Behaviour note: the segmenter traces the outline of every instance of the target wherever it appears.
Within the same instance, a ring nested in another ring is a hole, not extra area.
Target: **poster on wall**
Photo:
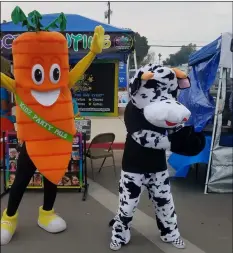
[[[127,86],[127,64],[126,64],[123,62],[119,62],[119,80],[118,97],[118,106],[119,108],[126,107],[127,104],[129,99],[128,97]]]
[[[128,92],[126,91],[118,91],[118,106],[119,108],[123,108],[126,107],[127,103],[128,105],[129,99]]]
[[[127,88],[127,64],[126,64],[123,62],[119,62],[119,88]]]
[[[16,133],[12,132],[7,135],[6,152],[6,181],[7,187],[11,188],[11,187],[14,182],[17,170],[17,162],[19,154],[19,150],[17,148],[18,144],[17,140]],[[27,188],[43,188],[43,178],[39,172],[37,170],[32,177],[29,183]]]
[[[65,174],[62,178],[60,182],[58,184],[58,188],[66,189],[73,188],[81,188],[83,183],[83,175],[82,170],[83,172],[82,163],[82,156],[83,158],[82,149],[82,134],[78,134],[74,137],[73,141],[71,159],[68,166],[67,170]]]
[[[101,62],[96,62],[91,65],[82,77],[73,88],[75,98],[77,102],[82,116],[117,116],[117,96],[118,80],[116,74],[118,70],[118,64],[114,62],[110,62],[100,61]]]

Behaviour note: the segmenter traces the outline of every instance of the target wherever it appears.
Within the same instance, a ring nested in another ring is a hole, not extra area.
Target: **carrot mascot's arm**
[[[82,76],[91,64],[95,58],[97,54],[101,53],[103,48],[104,42],[104,28],[101,26],[97,26],[95,29],[90,51],[83,59],[76,64],[74,68],[70,71],[69,76],[69,88],[72,88],[75,84]]]
[[[9,91],[13,93],[15,93],[15,81],[3,73],[1,71],[1,86]]]
[[[11,72],[11,65],[9,61],[2,56],[1,57],[1,86],[11,92],[14,92],[15,90],[15,81],[9,77],[9,76]]]

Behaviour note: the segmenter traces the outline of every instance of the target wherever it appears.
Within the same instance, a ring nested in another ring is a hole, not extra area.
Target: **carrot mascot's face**
[[[12,50],[14,63],[14,73],[16,84],[16,91],[30,97],[31,102],[36,102],[43,106],[51,106],[56,103],[56,102],[65,89],[68,89],[69,77],[69,70],[68,49],[67,42],[64,36],[57,32],[39,31],[41,32],[28,32],[24,33],[15,39],[12,46]]]

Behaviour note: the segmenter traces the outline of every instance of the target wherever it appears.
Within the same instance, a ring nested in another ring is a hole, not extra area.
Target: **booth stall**
[[[84,75],[73,88],[73,94],[79,106],[79,110],[83,117],[75,119],[76,128],[78,133],[74,139],[72,156],[66,173],[59,185],[59,188],[66,189],[84,189],[84,200],[86,195],[88,186],[86,172],[86,143],[90,138],[90,134],[91,123],[89,119],[85,119],[85,116],[118,116],[118,91],[119,77],[121,85],[127,86],[127,64],[128,56],[134,51],[134,33],[130,30],[118,28],[105,24],[77,15],[70,15],[66,15],[67,23],[66,29],[62,34],[66,37],[69,50],[69,63],[71,68],[88,53],[91,43],[94,30],[96,26],[101,25],[105,28],[104,48],[102,54],[98,55],[96,59],[87,70]],[[16,132],[10,131],[3,131],[1,140],[4,153],[4,183],[5,193],[11,187],[17,167],[17,155],[18,157]],[[12,62],[12,41],[22,33],[27,30],[20,25],[16,25],[11,22],[1,24],[1,55],[6,59]],[[39,189],[43,188],[43,178],[37,171],[29,184],[28,189]],[[57,18],[59,14],[42,15],[42,25],[45,26],[49,24]],[[15,96],[12,95],[12,103]],[[121,70],[119,72],[119,62]]]
[[[204,163],[208,164],[205,188],[205,193],[210,192],[214,192],[223,193],[232,192],[233,178],[232,164],[233,130],[232,93],[233,92],[232,69],[232,61],[233,57],[231,49],[232,37],[232,33],[223,33],[219,38],[191,55],[189,59],[189,65],[191,69],[189,76],[191,80],[191,88],[181,92],[179,96],[179,101],[187,107],[191,111],[192,115],[186,125],[194,125],[196,131],[203,131],[206,135],[206,146],[202,153],[194,157],[186,157],[172,154],[169,159],[169,163],[176,171],[178,176],[185,177],[191,165],[200,163]]]
[[[102,54],[98,55],[96,59],[86,72],[82,79],[77,84],[74,88],[75,97],[79,105],[79,109],[83,116],[118,116],[118,87],[120,82],[121,87],[127,87],[127,64],[128,56],[134,51],[134,32],[128,29],[122,29],[93,20],[79,15],[71,14],[66,14],[67,23],[66,31],[63,33],[67,40],[69,51],[70,67],[77,63],[89,50],[94,29],[98,25],[102,25],[105,30],[104,50]],[[11,22],[1,24],[1,54],[6,58],[12,60],[12,43],[15,37],[27,30],[20,25],[16,25]],[[48,14],[42,16],[42,25],[47,25],[60,15],[58,14]],[[119,69],[119,61],[120,63],[120,72]]]

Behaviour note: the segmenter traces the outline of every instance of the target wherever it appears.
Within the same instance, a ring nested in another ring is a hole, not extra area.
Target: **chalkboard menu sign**
[[[106,116],[108,115],[113,116],[117,115],[118,99],[117,100],[118,92],[117,93],[118,85],[118,79],[117,75],[118,71],[118,64],[114,62],[97,62],[92,64],[87,70],[81,79],[76,84],[73,89],[73,95],[77,102],[82,116]]]

